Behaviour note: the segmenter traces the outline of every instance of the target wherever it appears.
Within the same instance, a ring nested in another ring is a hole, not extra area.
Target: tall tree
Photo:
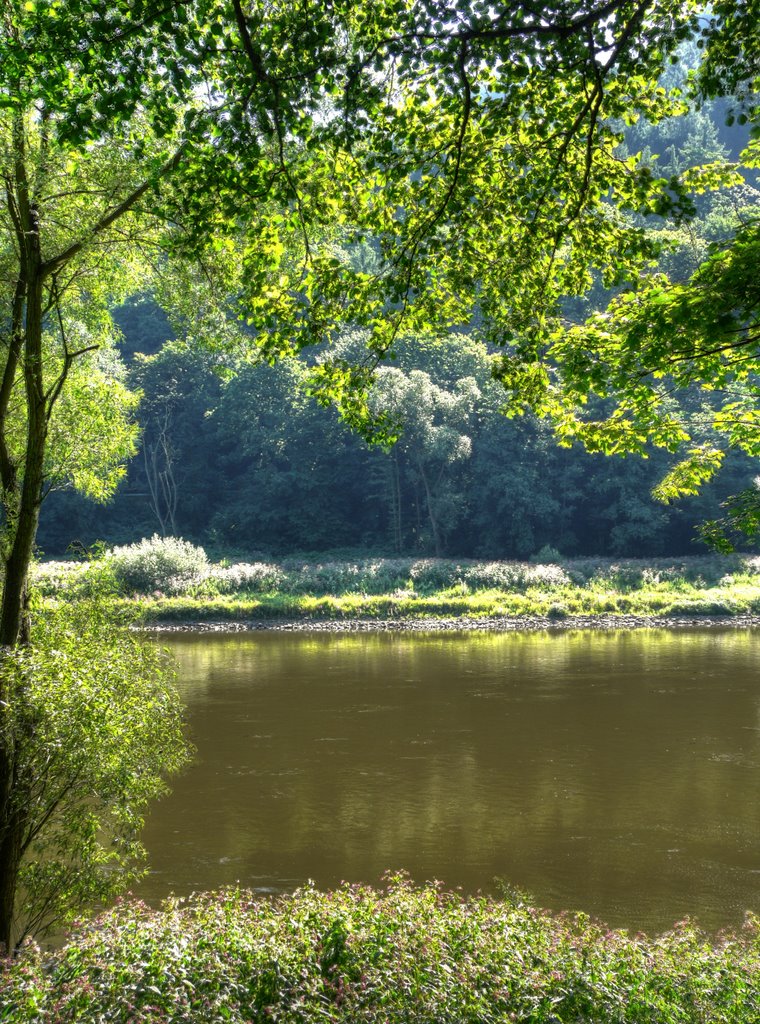
[[[503,358],[499,375],[511,391],[516,406],[526,403],[551,417],[562,441],[580,440],[591,450],[609,452],[643,451],[652,443],[681,456],[654,492],[664,501],[695,492],[720,469],[729,450],[736,449],[756,458],[760,453],[760,404],[758,344],[760,324],[760,298],[756,270],[760,244],[760,205],[755,185],[760,161],[758,90],[760,83],[760,33],[756,6],[721,2],[712,7],[699,39],[706,55],[697,75],[693,99],[733,94],[731,119],[754,125],[752,136],[739,157],[739,165],[723,162],[711,131],[702,131],[706,165],[679,167],[681,186],[698,196],[728,186],[735,199],[721,211],[716,203],[712,241],[690,275],[643,272],[602,312],[594,315],[583,325],[556,331],[533,350],[530,364],[519,349]],[[760,490],[756,485],[729,499],[725,519],[705,524],[704,535],[720,547],[729,548],[737,531],[753,536],[760,530]],[[704,433],[704,418],[694,421],[674,400],[674,394],[697,387],[708,396],[709,437],[701,440],[692,428],[695,422]],[[606,416],[589,414],[591,394],[606,399]]]
[[[255,74],[250,57],[239,50],[238,4],[206,2],[160,5],[144,2],[35,2],[7,0],[0,15],[0,169],[4,200],[0,216],[0,299],[4,308],[0,354],[0,498],[3,510],[0,648],[9,651],[32,639],[25,610],[29,567],[52,454],[57,472],[76,477],[85,440],[91,452],[90,480],[98,447],[95,436],[114,437],[108,413],[95,420],[92,401],[86,426],[67,415],[73,437],[55,426],[80,390],[94,351],[108,346],[112,331],[108,310],[166,249],[184,217],[189,218],[188,247],[199,253],[206,238],[218,242],[220,226],[239,202],[227,187],[231,140],[249,162],[234,168],[238,189],[261,189],[274,176],[270,191],[277,193],[279,161],[262,151],[275,148],[286,117],[265,73]],[[6,709],[0,731],[0,945],[10,946],[15,895],[28,815],[18,777],[25,747],[32,739],[18,731],[25,716],[11,713],[21,696],[12,671],[0,667],[0,707]],[[290,100],[296,105],[314,87],[305,69]],[[225,89],[243,69],[245,84],[234,104]],[[193,205],[211,180],[215,185],[213,197]],[[129,453],[129,434],[122,431],[121,455]]]
[[[370,326],[369,358],[388,352],[405,317],[409,328],[466,320],[474,292],[495,340],[521,332],[545,335],[547,314],[561,293],[583,291],[593,264],[617,280],[650,247],[645,235],[615,216],[608,197],[627,209],[661,209],[672,201],[648,172],[617,159],[614,118],[660,114],[668,102],[650,80],[689,23],[688,11],[673,0],[584,0],[492,6],[466,0],[382,0],[364,6],[349,0],[191,0],[177,5],[138,0],[7,0],[0,15],[0,168],[4,194],[0,238],[3,337],[0,352],[0,497],[4,512],[0,647],[10,649],[30,638],[24,608],[54,418],[81,361],[106,342],[109,306],[149,264],[164,272],[165,252],[205,261],[205,284],[228,295],[232,278],[269,359],[315,340],[326,342],[346,319]],[[14,788],[17,738],[6,729],[0,731],[0,945],[9,941],[24,809]],[[368,370],[324,359],[315,387],[356,423],[366,422],[367,405],[360,391]],[[370,243],[380,251],[375,275],[344,262],[320,242],[334,239],[337,225],[348,244]],[[0,673],[0,707],[13,705],[12,676]],[[246,240],[239,256],[230,237],[243,226]]]

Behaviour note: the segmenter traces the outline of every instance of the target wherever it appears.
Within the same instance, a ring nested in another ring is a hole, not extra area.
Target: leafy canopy
[[[695,492],[721,468],[727,449],[736,448],[755,458],[760,452],[760,403],[758,343],[760,336],[760,292],[756,270],[760,249],[760,219],[757,206],[740,206],[736,210],[693,273],[685,281],[644,270],[601,312],[595,313],[583,324],[553,331],[528,362],[520,346],[501,360],[499,375],[511,393],[513,409],[527,405],[552,418],[562,443],[579,440],[591,451],[646,454],[651,444],[679,453],[680,459],[654,491],[663,502]],[[703,97],[712,92],[736,89],[742,118],[756,125],[737,166],[722,160],[683,170],[680,183],[697,197],[719,188],[733,188],[740,199],[760,169],[760,143],[755,106],[758,81],[758,23],[751,11],[719,3],[702,39],[707,51],[697,81]],[[731,548],[730,536],[738,530],[753,536],[758,532],[760,491],[753,487],[729,500],[726,519],[707,523],[702,533],[724,550]],[[696,433],[676,398],[686,390],[702,392],[704,411]]]

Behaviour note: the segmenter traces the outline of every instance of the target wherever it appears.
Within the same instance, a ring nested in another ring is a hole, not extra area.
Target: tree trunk
[[[14,951],[15,940],[14,931],[14,916],[15,901],[22,850],[22,838],[24,831],[23,814],[17,806],[14,763],[14,744],[8,741],[9,737],[4,737],[0,745],[0,778],[3,782],[3,791],[1,795],[0,840],[0,952],[9,955]]]
[[[12,531],[9,553],[5,561],[5,575],[0,612],[0,648],[8,652],[20,644],[29,642],[30,625],[27,613],[27,584],[37,530],[43,483],[43,469],[47,428],[44,394],[39,366],[34,364],[26,371],[26,387],[28,404],[28,431],[24,477],[18,500],[16,517],[8,526]],[[15,755],[17,742],[12,723],[0,732],[0,946],[10,953],[13,948],[13,909],[21,857],[22,839],[25,823],[23,805],[17,792]],[[14,700],[10,680],[0,672],[0,706],[12,705]],[[41,322],[38,322],[38,333],[41,348]],[[27,325],[35,322],[28,317]]]
[[[16,734],[18,719],[7,712],[13,709],[16,696],[12,691],[12,675],[2,672],[2,651],[6,655],[19,645],[28,642],[30,627],[27,614],[27,584],[37,530],[44,478],[44,461],[48,427],[48,413],[42,366],[43,302],[44,273],[40,251],[39,224],[35,208],[29,202],[23,165],[23,136],[19,128],[15,141],[19,158],[16,171],[16,193],[13,210],[21,256],[21,271],[14,301],[14,336],[8,353],[2,391],[8,382],[8,370],[15,379],[17,361],[23,373],[23,384],[26,402],[26,443],[22,479],[19,484],[15,465],[2,461],[3,500],[6,511],[3,588],[0,613],[0,708],[6,711],[0,718],[0,945],[10,954],[14,944],[14,905],[22,852],[22,839],[25,828],[24,796],[18,790],[16,754],[20,738]],[[9,449],[7,442],[9,393],[0,395],[0,458],[7,461]]]
[[[426,504],[433,537],[435,557],[442,557],[442,545],[438,523],[434,515],[431,492],[427,476],[422,461],[418,459],[418,470],[424,487]]]
[[[391,531],[393,539],[394,550],[396,554],[400,554],[403,547],[402,516],[402,502],[401,481],[398,457],[394,449],[390,457],[389,471],[391,490]]]

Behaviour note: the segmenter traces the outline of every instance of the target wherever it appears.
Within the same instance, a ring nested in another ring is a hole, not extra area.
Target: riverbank
[[[750,1022],[760,1020],[760,935],[756,918],[748,919],[742,932],[712,941],[686,922],[655,938],[612,931],[582,915],[553,915],[529,905],[518,895],[498,900],[446,892],[433,882],[418,888],[397,876],[382,890],[350,885],[325,894],[309,887],[272,900],[237,890],[168,901],[158,912],[139,904],[123,903],[91,923],[79,926],[62,950],[47,955],[32,947],[0,968],[0,1018],[7,1024],[57,1024],[192,1021],[196,1024],[261,1020],[343,1024],[425,1024],[433,1020],[458,1022],[512,1021],[536,1024],[671,1024],[702,1021]]]
[[[34,584],[43,598],[55,602],[95,596],[148,626],[200,628],[252,628],[356,630],[363,629],[487,629],[624,628],[724,623],[746,626],[760,623],[760,557],[746,555],[712,556],[651,560],[572,559],[541,563],[370,557],[339,561],[292,558],[280,562],[210,563],[202,550],[174,539],[155,538],[87,562],[50,562],[37,565]]]
[[[545,616],[476,618],[465,616],[453,618],[361,619],[316,619],[308,618],[280,621],[275,619],[231,621],[190,620],[186,622],[157,621],[142,625],[144,631],[169,634],[180,633],[237,633],[263,631],[286,632],[352,633],[371,632],[528,632],[590,630],[676,629],[713,628],[743,629],[760,627],[760,615],[712,616],[660,616],[592,615],[588,616],[572,616],[559,620]]]

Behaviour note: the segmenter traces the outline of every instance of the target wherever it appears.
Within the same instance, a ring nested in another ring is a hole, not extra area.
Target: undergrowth
[[[693,1024],[760,1020],[760,936],[756,919],[749,919],[742,933],[711,942],[687,922],[654,939],[608,930],[583,915],[549,915],[516,899],[463,898],[431,884],[419,888],[396,876],[381,890],[351,885],[326,894],[309,887],[271,901],[238,889],[168,902],[157,912],[138,904],[123,904],[80,927],[62,950],[46,957],[32,947],[0,972],[0,1019],[9,1024],[104,1022],[111,1024],[239,1024],[256,1021],[351,1024],[479,1024],[515,1022],[522,1024]]]
[[[576,615],[734,615],[760,611],[760,559],[756,556],[701,556],[670,560],[627,560],[577,559],[545,564],[512,562],[378,557],[340,561],[306,561],[292,557],[279,562],[208,563],[204,551],[172,538],[153,538],[89,562],[47,562],[36,566],[35,584],[42,597],[67,600],[95,593],[141,608],[148,620],[303,618],[378,618],[442,616],[548,616],[554,618]]]

